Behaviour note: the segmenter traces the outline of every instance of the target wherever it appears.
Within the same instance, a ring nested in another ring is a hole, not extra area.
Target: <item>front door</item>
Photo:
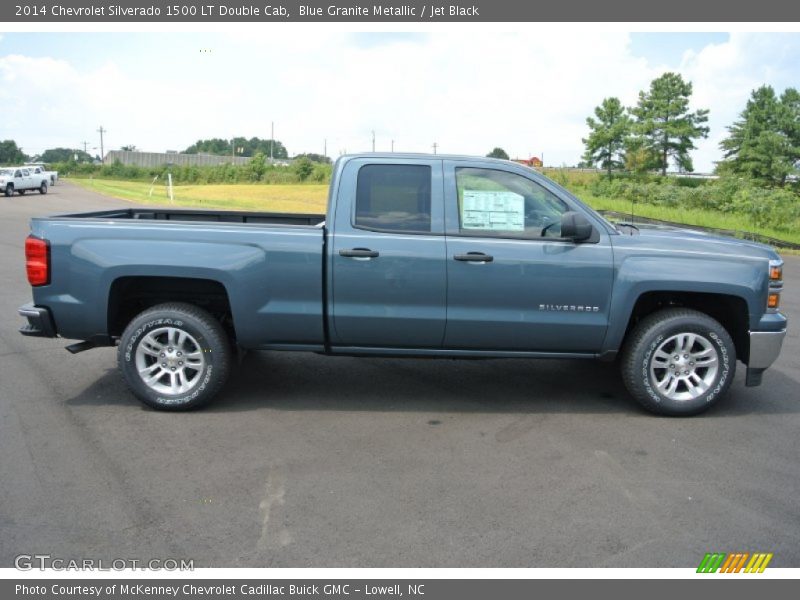
[[[613,273],[612,252],[607,232],[598,230],[594,239],[581,244],[560,238],[560,214],[572,209],[566,200],[531,177],[515,172],[449,161],[445,163],[446,176],[448,311],[445,348],[555,352],[595,352],[600,349],[607,328]]]

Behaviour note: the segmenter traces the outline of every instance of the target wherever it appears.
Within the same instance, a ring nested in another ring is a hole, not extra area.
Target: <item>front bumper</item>
[[[18,309],[19,314],[27,319],[27,323],[18,330],[23,335],[37,337],[56,337],[57,335],[55,324],[49,309],[42,307],[37,307],[32,303],[28,303]]]
[[[760,384],[764,371],[772,365],[779,355],[786,333],[786,328],[779,331],[753,331],[749,332],[749,357],[746,380],[746,386],[756,386]]]

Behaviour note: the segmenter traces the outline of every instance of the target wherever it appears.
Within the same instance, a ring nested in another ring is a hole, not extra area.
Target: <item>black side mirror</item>
[[[569,211],[562,214],[561,219],[561,237],[569,239],[576,242],[580,242],[588,240],[592,236],[593,230],[592,224],[583,214],[573,211]]]

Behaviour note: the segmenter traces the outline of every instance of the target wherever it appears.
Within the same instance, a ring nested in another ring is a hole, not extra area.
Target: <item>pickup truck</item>
[[[5,195],[9,197],[16,193],[23,195],[28,191],[37,190],[42,194],[46,194],[48,190],[48,184],[49,178],[40,171],[34,173],[34,169],[26,167],[11,167],[9,168],[0,168],[0,189]]]
[[[47,170],[46,164],[41,162],[35,162],[31,163],[26,163],[25,167],[33,169],[37,168],[48,177],[50,181],[50,185],[54,186],[58,180],[58,171]]]
[[[124,380],[141,402],[158,409],[191,409],[208,401],[223,387],[238,349],[302,351],[336,355],[473,358],[590,358],[618,362],[629,393],[649,411],[671,415],[697,414],[717,402],[731,387],[738,359],[747,366],[746,386],[757,385],[780,352],[788,321],[779,311],[783,261],[769,246],[682,230],[613,225],[560,186],[529,168],[507,161],[444,155],[364,154],[343,156],[335,163],[325,215],[131,208],[33,219],[26,243],[27,272],[34,300],[19,311],[27,320],[21,334],[81,340],[66,349],[76,352],[99,346],[118,346],[117,361]]]

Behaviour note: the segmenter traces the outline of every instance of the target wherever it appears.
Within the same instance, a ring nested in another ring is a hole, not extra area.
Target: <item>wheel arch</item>
[[[620,347],[624,347],[634,327],[644,318],[660,310],[667,308],[690,308],[706,314],[720,323],[732,338],[738,358],[746,363],[749,357],[749,314],[747,301],[743,297],[731,294],[700,292],[689,292],[669,290],[650,290],[639,295],[631,308],[621,340]]]
[[[160,276],[121,276],[112,282],[109,291],[107,310],[107,330],[110,337],[119,337],[129,322],[141,312],[159,304],[171,302],[182,302],[203,308],[213,315],[222,325],[232,340],[236,339],[235,326],[228,291],[222,282],[212,279]]]

